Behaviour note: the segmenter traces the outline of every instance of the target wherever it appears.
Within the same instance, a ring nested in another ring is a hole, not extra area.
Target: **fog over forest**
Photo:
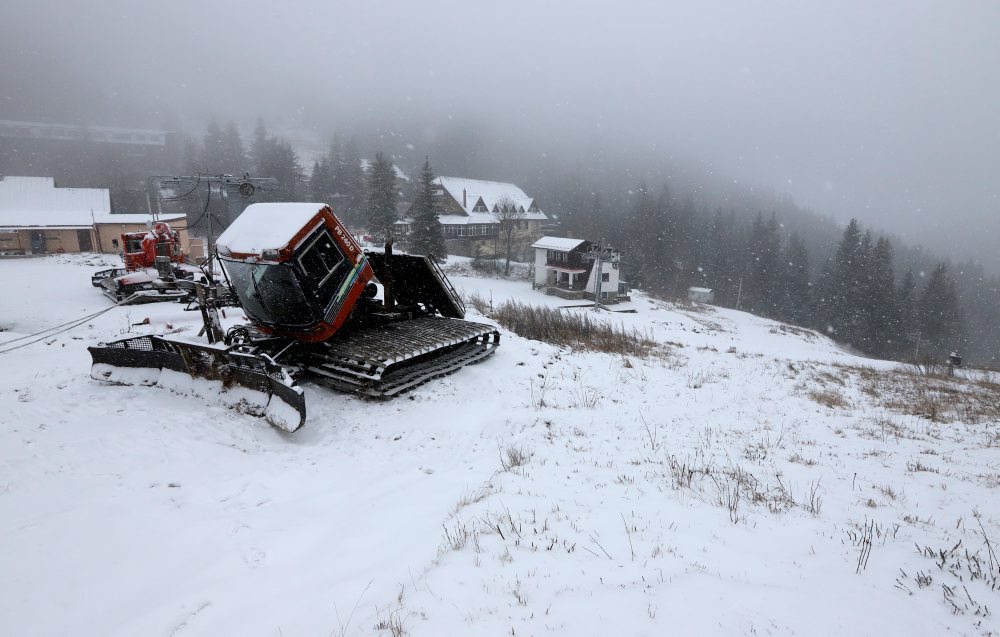
[[[0,118],[171,129],[199,137],[208,119],[234,120],[248,133],[258,116],[295,142],[312,137],[321,148],[335,132],[356,138],[365,153],[385,148],[404,166],[414,166],[428,154],[442,173],[538,183],[581,167],[622,183],[687,177],[706,186],[708,203],[723,185],[737,183],[771,191],[844,225],[850,217],[960,261],[971,255],[1000,270],[995,241],[999,229],[1000,85],[994,76],[1000,65],[1000,4],[989,2],[667,2],[298,2],[201,2],[143,3],[109,0],[86,4],[48,0],[8,0],[0,28]]]

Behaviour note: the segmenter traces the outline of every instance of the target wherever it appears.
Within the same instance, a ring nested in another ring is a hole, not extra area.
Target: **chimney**
[[[467,208],[467,196],[466,189],[463,188],[463,208]]]

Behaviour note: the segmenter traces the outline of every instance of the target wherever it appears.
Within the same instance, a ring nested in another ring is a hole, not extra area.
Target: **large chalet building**
[[[502,219],[511,219],[516,225],[516,244],[513,256],[519,260],[528,260],[531,256],[530,245],[542,236],[542,224],[549,219],[539,208],[534,199],[517,186],[509,183],[441,176],[436,179],[439,214],[448,253],[461,256],[493,256],[501,252],[499,232]],[[409,214],[397,224],[398,233],[404,238],[409,233],[411,220]]]

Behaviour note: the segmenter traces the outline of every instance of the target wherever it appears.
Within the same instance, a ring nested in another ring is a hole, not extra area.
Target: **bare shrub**
[[[446,524],[443,528],[443,542],[440,548],[441,551],[448,550],[459,551],[465,548],[471,539],[478,544],[478,530],[474,524],[471,525],[457,520],[450,528]]]
[[[770,486],[760,481],[756,476],[739,466],[730,466],[711,475],[717,489],[717,503],[728,510],[731,523],[735,524],[746,519],[746,514],[740,514],[741,504],[764,505],[774,514],[794,507],[796,503],[789,490],[782,481],[780,472],[775,475],[776,484]]]
[[[686,383],[688,388],[697,389],[714,380],[714,376],[707,370],[701,370],[697,371],[691,370],[686,376]]]
[[[847,408],[849,404],[843,394],[839,391],[835,389],[817,389],[807,392],[807,396],[813,401],[830,408],[836,408],[843,409]]]
[[[908,461],[906,465],[907,470],[913,472],[926,472],[939,473],[938,469],[924,464],[918,459],[914,461]]]
[[[805,465],[803,466],[811,467],[816,465],[817,461],[813,459],[804,457],[799,452],[795,452],[788,458],[789,462]]]
[[[887,485],[881,486],[876,486],[872,488],[874,488],[882,493],[886,497],[892,500],[897,500],[897,494],[891,485]]]
[[[819,494],[820,486],[820,481],[818,480],[813,483],[810,483],[806,501],[804,508],[810,513],[815,516],[819,516],[822,508],[822,498]]]
[[[566,313],[554,308],[535,306],[513,301],[508,301],[490,308],[474,295],[470,300],[471,304],[504,327],[525,338],[542,341],[556,345],[628,356],[645,357],[657,346],[653,339],[637,330],[628,330],[621,326],[616,327],[600,321],[593,321],[587,313]]]
[[[492,299],[488,300],[483,298],[477,294],[473,294],[465,299],[475,310],[482,314],[487,316],[491,313],[493,308]]]
[[[668,466],[672,480],[672,485],[674,489],[686,488],[691,489],[695,487],[696,483],[696,479],[700,482],[701,479],[712,474],[713,470],[712,466],[705,464],[704,460],[700,458],[700,452],[693,458],[689,457],[682,461],[678,460],[675,456],[671,456]]]
[[[991,612],[987,604],[982,602],[982,598],[974,598],[973,593],[981,593],[988,597],[1000,588],[1000,560],[997,556],[995,546],[982,524],[981,515],[974,510],[973,516],[979,524],[979,532],[972,531],[982,539],[983,546],[974,551],[960,539],[954,544],[935,549],[926,545],[916,547],[919,554],[932,560],[938,568],[937,574],[941,579],[941,588],[944,604],[955,614],[970,614],[983,617],[989,616]],[[919,572],[915,580],[920,588],[928,587],[933,580],[929,575]]]
[[[387,632],[393,637],[402,637],[407,634],[403,625],[402,609],[398,608],[388,612],[386,616],[382,617],[383,610],[377,610],[377,614],[378,620],[373,629],[380,632]]]
[[[935,422],[945,423],[959,420],[970,424],[999,422],[1000,418],[1000,387],[990,375],[950,377],[943,373],[934,365],[921,364],[902,366],[894,370],[878,370],[870,368],[843,367],[858,374],[858,389],[883,407],[899,413],[916,416]],[[914,437],[903,431],[898,432],[888,431],[900,437]]]
[[[545,398],[546,393],[549,387],[549,379],[548,375],[540,375],[541,379],[536,389],[535,381],[533,379],[530,384],[530,393],[532,406],[536,409],[541,409],[547,407],[548,405]]]
[[[526,465],[530,461],[531,454],[520,447],[514,446],[509,446],[501,452],[501,463],[504,471],[511,471],[516,468]]]
[[[456,515],[463,509],[473,504],[483,501],[493,493],[492,485],[488,484],[487,485],[474,491],[470,490],[465,492],[454,505],[452,511],[452,516]]]
[[[988,488],[1000,488],[1000,473],[990,473],[986,474],[980,474],[977,476],[978,484],[985,486]]]
[[[598,389],[581,384],[573,390],[572,394],[574,401],[574,406],[579,408],[594,409],[600,402],[604,396]]]
[[[661,442],[659,438],[659,427],[655,425],[651,427],[647,422],[642,414],[640,412],[640,419],[642,420],[646,434],[647,442],[651,450],[654,454],[658,451],[661,445]]]

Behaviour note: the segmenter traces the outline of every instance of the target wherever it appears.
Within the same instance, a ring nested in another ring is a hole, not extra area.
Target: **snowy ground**
[[[308,423],[293,436],[202,399],[155,388],[108,386],[89,379],[88,344],[129,334],[197,330],[198,316],[172,304],[113,309],[81,327],[0,356],[0,611],[4,635],[545,635],[771,634],[776,635],[983,635],[1000,633],[1000,567],[993,552],[1000,541],[1000,440],[995,380],[977,374],[955,384],[896,373],[894,364],[853,357],[821,336],[731,310],[675,307],[637,295],[634,314],[601,314],[662,343],[657,355],[642,359],[562,350],[504,332],[497,355],[389,403],[373,403],[307,385]],[[109,306],[88,280],[102,258],[60,257],[0,261],[0,344]],[[464,294],[550,305],[568,304],[533,291],[528,283],[458,276],[452,280]]]

